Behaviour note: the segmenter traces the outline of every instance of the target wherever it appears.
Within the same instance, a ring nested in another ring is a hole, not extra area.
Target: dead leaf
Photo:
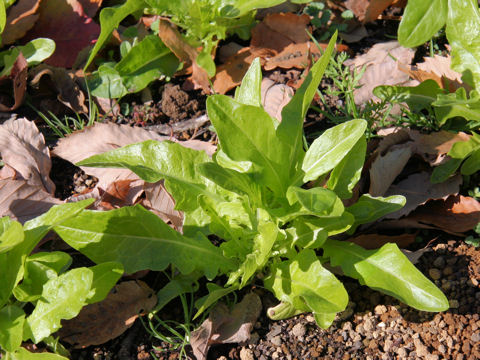
[[[8,216],[22,223],[41,215],[46,212],[54,205],[62,203],[59,199],[54,198],[54,196],[45,191],[42,185],[28,183],[27,181],[22,179],[18,180],[10,178],[6,179],[0,179],[0,216]]]
[[[51,168],[51,163],[49,151],[45,144],[44,137],[38,130],[34,123],[24,118],[13,120],[8,120],[0,126],[0,152],[3,162],[13,168],[17,173],[17,178],[25,180],[32,186],[40,186],[48,193],[53,194],[55,190],[55,185],[49,177],[49,173]]]
[[[100,26],[89,17],[85,13],[81,4],[78,0],[49,0],[47,1],[42,1],[38,10],[39,17],[33,28],[26,34],[25,39],[29,40],[41,37],[49,38],[55,41],[56,49],[52,56],[43,61],[49,65],[67,68],[71,68],[75,62],[77,56],[81,50],[90,45],[97,39],[100,33]]]
[[[372,93],[373,89],[377,86],[384,85],[398,85],[411,86],[419,83],[409,79],[408,75],[398,69],[398,63],[409,64],[414,56],[414,50],[400,46],[397,41],[391,41],[389,42],[376,44],[370,48],[368,52],[345,62],[345,64],[360,71],[365,65],[365,71],[359,82],[360,88],[354,90],[355,104],[363,104],[368,101],[375,98]]]
[[[423,62],[410,67],[408,73],[412,78],[421,82],[428,79],[435,80],[439,85],[441,87],[450,91],[448,92],[453,92],[460,87],[464,86],[462,79],[461,80],[462,74],[451,69],[451,58],[449,55],[445,56],[434,55],[434,57],[425,57]]]
[[[27,79],[28,65],[22,53],[20,53],[14,63],[9,75],[0,78],[0,86],[6,83],[10,84],[13,83],[13,105],[4,104],[5,100],[3,98],[0,104],[0,110],[5,112],[12,111],[18,108],[23,102],[26,93]]]
[[[208,351],[212,344],[238,343],[248,341],[250,337],[250,333],[260,313],[262,306],[259,296],[254,293],[248,293],[240,303],[235,304],[231,312],[229,312],[228,307],[222,303],[217,304],[211,311],[208,318],[202,324],[198,329],[191,333],[190,343],[197,360],[206,360]]]
[[[293,96],[294,93],[292,88],[286,85],[282,84],[277,84],[273,81],[267,78],[263,78],[261,85],[262,104],[266,112],[271,116],[281,121],[281,113],[283,109]]]
[[[176,55],[179,60],[185,63],[185,67],[192,66],[192,74],[190,79],[193,84],[195,89],[201,89],[208,94],[211,93],[209,80],[207,72],[196,63],[196,59],[198,54],[197,50],[187,43],[173,24],[169,21],[159,17],[159,36],[167,47]]]
[[[339,33],[339,37],[344,41],[348,43],[354,43],[359,41],[363,39],[364,38],[369,36],[368,32],[365,26],[362,25],[357,27],[353,30],[347,33]]]
[[[44,64],[40,64],[30,71],[30,75],[32,79],[29,84],[39,89],[46,89],[55,93],[59,101],[77,113],[88,114],[88,108],[85,104],[85,96],[73,79],[74,75],[71,75],[65,68],[55,67]]]
[[[430,182],[430,174],[427,172],[420,172],[412,175],[397,184],[391,185],[385,195],[387,197],[393,195],[403,195],[406,199],[406,205],[401,209],[384,217],[387,219],[397,219],[408,214],[414,210],[419,206],[425,204],[428,200],[445,199],[453,194],[458,194],[459,188],[462,182],[462,175],[457,175],[452,177],[442,183],[434,184]]]
[[[126,180],[117,180],[110,184],[103,194],[101,194],[101,198],[99,204],[94,207],[97,208],[101,208],[107,210],[118,208],[125,206],[129,206],[134,205],[136,201],[143,192],[145,182],[142,180],[128,179]]]
[[[18,0],[16,3],[7,9],[7,15],[6,24],[2,34],[2,45],[9,45],[22,38],[32,28],[39,17],[36,13],[40,4],[40,0]]]
[[[370,177],[370,183],[369,194],[373,196],[383,196],[394,181],[396,177],[400,174],[410,158],[412,154],[411,146],[408,143],[403,145],[397,145],[390,148],[384,155],[379,154],[372,163],[369,171]]]
[[[348,239],[349,242],[352,242],[366,249],[377,249],[388,243],[393,243],[397,244],[401,248],[406,248],[415,241],[416,234],[405,234],[393,236],[388,235],[372,234],[362,234]]]
[[[145,191],[145,200],[141,203],[148,209],[153,212],[168,224],[171,223],[177,231],[181,232],[183,224],[183,213],[175,209],[175,203],[173,198],[166,190],[162,181],[155,183],[146,183],[144,187]]]
[[[347,9],[351,10],[358,19],[360,21],[364,24],[376,20],[378,17],[384,10],[395,2],[395,0],[347,0],[344,4],[347,8]]]
[[[417,264],[425,252],[427,252],[431,251],[431,249],[427,247],[413,251],[410,251],[406,249],[401,249],[401,250],[403,253],[413,265]]]
[[[76,348],[83,348],[92,345],[99,345],[117,337],[123,333],[132,326],[139,314],[145,314],[155,306],[157,299],[154,291],[141,281],[127,281],[116,285],[114,288],[103,301],[88,305],[82,309],[78,316],[70,320],[62,321],[62,327],[58,333],[61,339],[71,344]]]

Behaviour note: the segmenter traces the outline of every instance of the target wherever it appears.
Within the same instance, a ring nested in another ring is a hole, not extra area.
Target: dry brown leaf
[[[416,234],[405,234],[393,236],[388,235],[372,234],[363,234],[348,239],[349,242],[352,242],[366,249],[377,249],[388,243],[393,243],[397,244],[401,248],[406,248],[415,241]]]
[[[347,0],[344,4],[347,8],[347,9],[351,10],[360,22],[365,23],[375,21],[378,17],[384,10],[395,2],[395,0]]]
[[[103,194],[101,194],[101,198],[99,204],[94,207],[101,208],[107,210],[118,208],[125,206],[129,206],[134,205],[139,196],[143,193],[144,189],[144,181],[140,180],[135,180],[130,179],[126,180],[119,180],[114,182],[110,184]]]
[[[362,104],[374,98],[372,91],[376,86],[385,85],[406,85],[411,86],[419,82],[409,80],[409,76],[398,69],[398,63],[409,64],[413,58],[415,53],[413,49],[405,48],[399,45],[398,41],[390,41],[390,42],[375,44],[366,54],[360,55],[351,60],[346,61],[345,64],[360,71],[363,66],[366,66],[365,72],[359,82],[361,88],[354,90],[355,104]]]
[[[252,34],[251,47],[265,47],[266,43],[270,44],[269,48],[280,53],[283,49],[283,48],[291,43],[303,43],[309,41],[309,37],[306,31],[308,29],[311,34],[311,28],[306,28],[310,22],[310,18],[307,14],[299,15],[292,13],[276,13],[267,15],[261,23],[252,30]]]
[[[51,168],[51,163],[49,151],[45,144],[44,137],[38,130],[34,123],[24,118],[14,120],[11,119],[0,125],[0,153],[4,163],[12,167],[17,173],[17,178],[25,180],[31,185],[36,186],[40,186],[48,193],[53,194],[55,190],[55,186],[49,177],[49,173]]]
[[[293,96],[294,92],[292,88],[286,85],[282,84],[277,84],[269,78],[263,78],[261,85],[261,90],[262,104],[266,112],[271,116],[281,121],[281,114],[282,110],[290,100]]]
[[[32,79],[29,84],[37,88],[52,91],[56,94],[59,101],[77,113],[88,113],[88,108],[85,104],[85,96],[68,71],[64,68],[55,67],[44,64],[40,64],[30,71],[30,75]]]
[[[40,0],[18,0],[15,4],[8,8],[7,15],[6,24],[2,34],[2,45],[9,45],[22,38],[35,24],[38,19],[39,15],[36,13],[40,4]]]
[[[405,166],[412,155],[411,145],[408,142],[407,144],[392,146],[386,154],[379,154],[372,163],[369,171],[370,177],[370,183],[369,194],[373,196],[383,196],[395,179],[402,171]]]
[[[177,57],[181,61],[185,63],[185,67],[192,66],[192,74],[190,79],[193,84],[195,89],[201,89],[208,94],[211,93],[209,80],[207,72],[196,63],[196,59],[198,54],[197,50],[190,45],[185,41],[180,33],[170,21],[160,18],[159,21],[159,36],[165,44]]]
[[[339,33],[339,37],[344,41],[348,43],[354,43],[359,41],[363,39],[364,38],[369,36],[368,32],[365,26],[362,25],[347,33]]]
[[[0,180],[0,217],[7,216],[22,223],[41,215],[49,210],[54,205],[62,203],[63,202],[55,198],[50,194],[45,191],[43,186],[30,184],[25,180],[17,180],[10,178]]]
[[[154,213],[167,223],[171,223],[177,231],[181,231],[183,223],[183,213],[175,209],[175,203],[171,195],[166,190],[162,181],[155,183],[146,183],[144,188],[145,190],[145,200],[142,202],[144,206]]]
[[[453,194],[457,195],[462,181],[461,175],[454,176],[442,183],[434,184],[430,182],[430,174],[427,172],[420,172],[412,175],[397,184],[391,185],[385,195],[387,197],[393,195],[403,195],[406,199],[406,203],[403,208],[395,212],[385,216],[386,219],[398,219],[401,217],[409,214],[419,206],[425,204],[428,200],[445,199]]]
[[[9,75],[0,78],[0,85],[8,84],[9,89],[13,86],[13,105],[11,105],[11,101],[8,97],[0,96],[0,110],[5,112],[12,111],[16,109],[22,104],[25,97],[27,84],[28,65],[22,53],[20,53],[14,63]],[[7,93],[11,93],[10,89]]]
[[[131,327],[138,316],[139,313],[144,314],[153,308],[157,301],[154,291],[141,281],[127,281],[116,285],[114,288],[103,301],[88,305],[82,309],[78,316],[70,320],[62,321],[62,327],[58,333],[61,339],[71,344],[76,348],[83,348],[92,345],[99,345],[117,337]]]
[[[459,87],[463,86],[462,74],[451,69],[451,58],[449,55],[445,56],[434,55],[434,57],[425,57],[423,63],[419,63],[414,66],[410,67],[410,75],[415,79],[421,82],[428,79],[433,79],[438,83],[440,87],[447,89],[451,92],[454,92]]]
[[[198,360],[206,360],[208,351],[212,344],[220,344],[245,342],[249,340],[251,331],[260,313],[262,306],[259,296],[254,293],[250,293],[244,296],[240,303],[235,304],[231,312],[229,312],[228,307],[222,303],[217,304],[211,311],[208,318],[202,324],[198,329],[192,332],[190,342],[194,354]]]

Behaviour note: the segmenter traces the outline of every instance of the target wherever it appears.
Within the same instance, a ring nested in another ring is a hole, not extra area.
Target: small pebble
[[[446,263],[444,258],[443,257],[439,257],[434,260],[433,265],[434,266],[439,269],[443,269],[445,267]]]
[[[240,350],[240,360],[253,360],[255,359],[252,350],[248,349],[244,347]]]
[[[447,276],[453,274],[453,270],[452,267],[449,266],[449,267],[444,268],[443,270],[443,274]]]
[[[304,336],[306,332],[306,330],[305,326],[301,323],[297,323],[292,329],[292,333],[295,337],[299,338]]]
[[[440,279],[442,275],[441,271],[435,268],[431,268],[430,270],[429,268],[429,273],[430,277],[434,280],[438,280]]]
[[[471,340],[474,343],[480,342],[480,333],[478,332],[473,334],[472,333]]]

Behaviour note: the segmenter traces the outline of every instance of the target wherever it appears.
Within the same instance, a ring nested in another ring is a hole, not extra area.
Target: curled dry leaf
[[[0,125],[0,153],[4,163],[16,170],[18,179],[26,180],[28,184],[42,187],[48,193],[53,194],[55,190],[55,186],[49,177],[49,173],[51,168],[51,163],[49,151],[45,144],[44,137],[38,130],[34,123],[24,118],[14,120],[11,119]]]
[[[231,312],[225,304],[219,303],[211,310],[209,316],[198,329],[192,332],[190,341],[195,357],[199,360],[205,360],[209,349],[212,344],[220,344],[245,342],[249,340],[251,331],[260,313],[262,306],[259,296],[254,293],[250,293],[244,296],[240,303],[235,304]]]
[[[39,17],[34,26],[26,35],[25,39],[29,40],[41,37],[49,38],[55,41],[56,49],[52,56],[45,60],[47,64],[60,67],[71,68],[81,50],[90,45],[97,39],[100,33],[100,26],[89,17],[85,13],[81,4],[78,0],[50,0],[46,1],[42,1],[38,10]]]
[[[280,121],[281,121],[281,113],[283,108],[290,100],[293,96],[294,93],[292,88],[286,85],[282,84],[277,84],[273,81],[267,78],[264,78],[261,84],[262,104],[266,112],[273,117]]]
[[[407,234],[398,235],[394,236],[377,234],[362,234],[348,239],[349,242],[352,242],[366,249],[377,249],[388,243],[395,243],[401,248],[406,248],[415,241],[416,235],[415,233],[411,234],[405,233]]]
[[[370,100],[375,98],[372,93],[373,89],[377,86],[384,85],[400,85],[411,86],[419,83],[415,81],[410,81],[408,75],[398,69],[398,64],[409,64],[414,56],[414,50],[400,46],[397,41],[391,41],[386,43],[374,44],[366,54],[360,55],[352,59],[345,62],[346,65],[359,70],[366,66],[365,72],[359,82],[360,88],[354,91],[355,104],[362,104]]]
[[[18,0],[15,4],[8,8],[7,13],[6,25],[2,34],[2,45],[9,45],[20,39],[32,28],[39,17],[37,13],[40,4],[40,0]]]
[[[0,77],[0,86],[6,84],[10,87],[13,82],[13,105],[11,105],[11,101],[9,99],[7,100],[2,96],[0,99],[0,111],[6,111],[4,112],[12,111],[16,109],[22,104],[25,97],[27,84],[28,66],[27,62],[22,53],[20,53],[14,63],[11,70],[9,75]],[[9,90],[8,93],[12,93]]]
[[[404,195],[406,199],[406,205],[401,209],[385,216],[386,219],[397,219],[408,214],[414,210],[419,206],[425,204],[428,200],[445,199],[453,194],[457,195],[462,181],[461,175],[454,176],[442,183],[434,184],[430,182],[430,174],[427,172],[420,172],[412,175],[396,184],[392,185],[385,194],[385,196],[398,195]]]
[[[99,345],[117,337],[133,325],[139,314],[145,314],[155,306],[157,299],[154,291],[141,281],[127,281],[116,285],[106,298],[103,301],[85,306],[81,311],[78,316],[70,320],[62,321],[62,327],[59,332],[60,338],[77,348],[83,348],[92,345]]]
[[[64,68],[50,66],[45,64],[40,64],[30,71],[31,78],[30,83],[34,88],[46,89],[57,94],[57,99],[66,106],[73,110],[74,112],[87,114],[88,108],[85,104],[85,96],[73,78],[75,76]]]
[[[163,181],[155,183],[146,183],[144,187],[145,193],[145,199],[142,203],[145,207],[156,214],[167,223],[171,223],[176,230],[181,232],[183,223],[183,213],[175,209],[175,203],[173,197],[168,193],[163,184]]]

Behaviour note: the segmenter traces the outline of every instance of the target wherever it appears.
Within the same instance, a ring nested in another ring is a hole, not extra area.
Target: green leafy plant
[[[464,78],[472,87],[477,88],[480,81],[480,13],[477,1],[473,0],[462,1],[458,0],[435,0],[426,2],[419,0],[410,0],[405,9],[398,31],[398,39],[401,45],[408,47],[419,46],[433,37],[441,28],[446,27],[446,35],[452,50],[452,69],[464,74]]]
[[[323,30],[321,36],[317,39],[322,41],[327,39],[332,36],[335,31],[343,32],[347,31],[347,24],[337,23],[329,23],[332,15],[332,11],[326,6],[324,2],[311,2],[304,8],[303,12],[308,15],[312,16],[311,23],[316,27]],[[346,10],[341,13],[341,18],[344,20],[350,20],[354,18],[354,13],[350,10]]]
[[[51,229],[79,213],[87,206],[91,204],[91,199],[80,202],[53,206],[47,213],[27,222],[23,225],[6,217],[0,218],[0,271],[2,275],[0,282],[0,351],[7,359],[67,359],[58,354],[32,353],[21,347],[21,342],[29,340],[36,344],[42,342],[58,351],[63,349],[51,335],[61,327],[60,320],[74,318],[85,305],[103,300],[123,273],[122,264],[115,262],[109,262],[90,267],[82,267],[68,270],[72,260],[67,253],[58,251],[50,252],[31,252]],[[31,304],[32,310],[25,310],[26,304]]]
[[[480,234],[480,223],[475,227],[474,231],[476,232],[477,236],[474,236],[470,235],[465,238],[465,243],[472,246],[477,247],[479,247],[480,245],[480,238],[478,237]]]
[[[154,0],[128,0],[120,6],[105,8],[100,12],[101,33],[87,61],[85,68],[89,66],[98,52],[104,45],[111,34],[127,16],[137,13],[145,13],[169,16],[170,20],[183,30],[183,37],[184,41],[195,48],[202,48],[196,59],[197,64],[206,70],[210,78],[216,74],[216,68],[213,58],[218,42],[230,35],[236,34],[245,39],[249,39],[251,27],[255,24],[255,9],[275,6],[286,0],[257,0],[253,1],[239,0],[184,0],[176,1]],[[121,50],[122,59],[118,63],[112,62],[103,63],[94,73],[90,81],[92,92],[95,96],[114,98],[119,98],[128,93],[140,91],[147,86],[150,82],[163,76],[167,77],[172,76],[179,66],[179,61],[175,56],[156,35],[150,35],[135,44],[122,43]],[[302,3],[306,0],[296,0],[295,3]]]
[[[274,319],[281,319],[303,312],[313,312],[319,326],[328,327],[337,313],[345,309],[349,297],[343,285],[324,265],[340,266],[344,274],[359,280],[363,284],[393,296],[415,308],[427,311],[440,311],[448,308],[448,301],[440,290],[416,269],[395,244],[388,244],[377,250],[366,250],[352,243],[331,239],[333,235],[354,231],[357,226],[371,222],[402,207],[406,200],[402,196],[376,197],[364,195],[353,205],[344,207],[342,200],[352,196],[352,189],[359,179],[365,158],[366,144],[365,136],[366,122],[360,119],[351,120],[327,130],[305,150],[303,135],[303,121],[332,53],[336,38],[335,34],[322,57],[312,68],[301,87],[283,111],[280,123],[265,112],[261,105],[261,71],[258,59],[252,64],[234,98],[221,95],[210,96],[207,101],[208,113],[219,139],[219,147],[212,159],[203,152],[185,148],[177,143],[148,141],[127,146],[83,160],[78,165],[104,167],[109,166],[129,168],[149,183],[164,179],[166,188],[176,200],[176,208],[184,212],[183,234],[174,231],[154,215],[139,206],[100,213],[87,210],[54,228],[70,246],[80,250],[95,262],[120,261],[128,273],[145,268],[162,270],[172,263],[180,276],[194,279],[204,275],[209,279],[224,273],[228,279],[223,287],[212,282],[208,284],[209,294],[197,301],[198,315],[220,298],[247,285],[257,277],[280,301],[279,305],[268,310],[268,315]],[[185,290],[177,284],[166,292],[170,296]],[[205,237],[213,235],[222,242],[216,247]],[[325,187],[311,186],[322,179],[327,182]]]

